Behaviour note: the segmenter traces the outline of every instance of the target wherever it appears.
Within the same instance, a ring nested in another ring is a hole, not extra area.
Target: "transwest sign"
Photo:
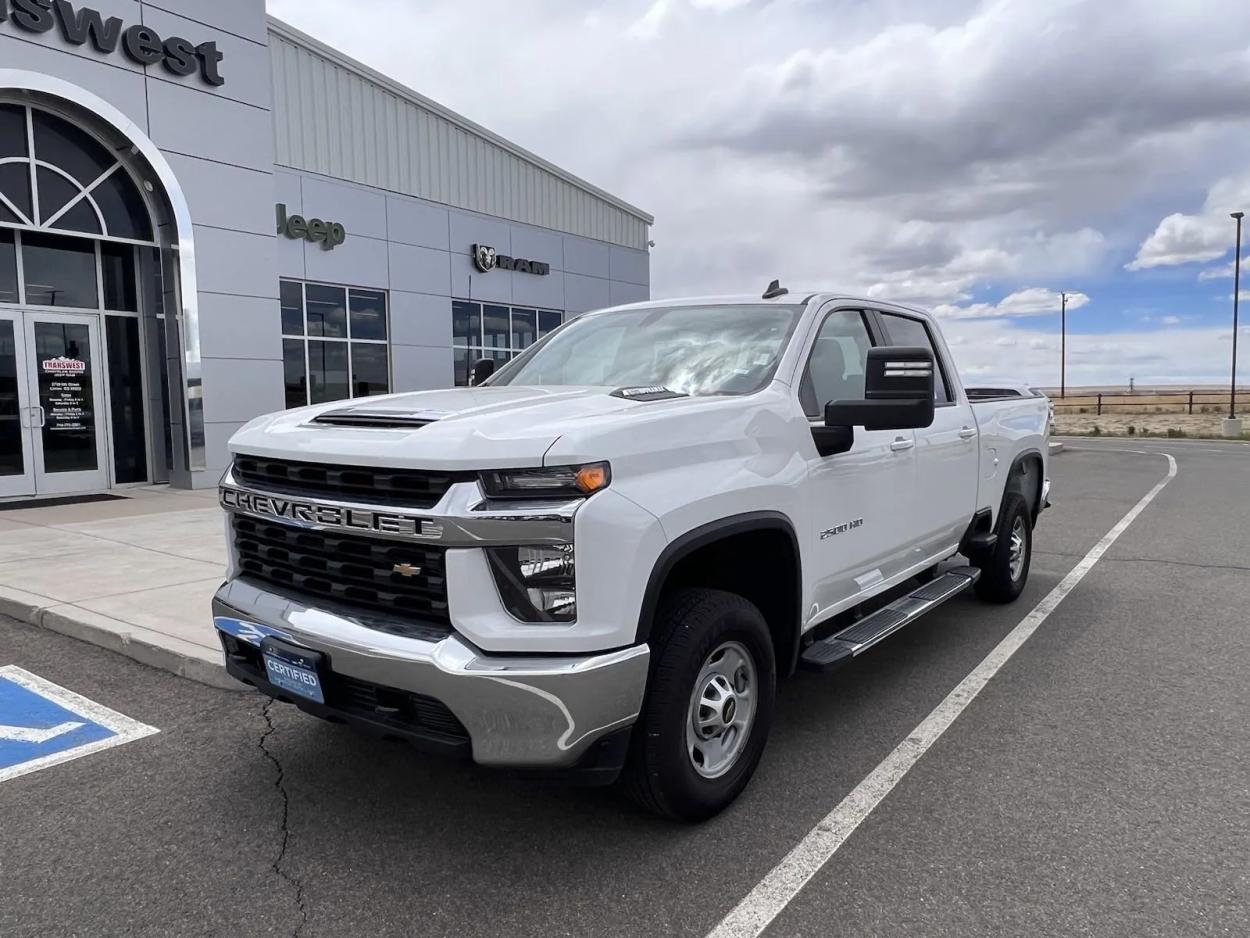
[[[224,57],[214,41],[196,44],[177,36],[162,38],[153,28],[140,24],[126,26],[119,17],[104,18],[98,11],[85,7],[77,9],[67,0],[0,0],[0,23],[8,22],[17,29],[28,33],[41,34],[57,29],[64,42],[74,46],[90,45],[100,54],[109,55],[120,49],[127,58],[145,67],[159,63],[171,74],[184,77],[199,73],[203,82],[213,86],[221,86],[226,82],[217,68]]]

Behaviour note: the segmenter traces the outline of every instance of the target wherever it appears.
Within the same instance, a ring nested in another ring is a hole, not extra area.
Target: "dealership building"
[[[213,486],[227,463],[227,440],[243,423],[262,413],[329,400],[466,383],[469,365],[478,358],[507,359],[580,311],[649,298],[649,215],[265,14],[263,0],[0,0],[0,500],[89,492],[167,481],[184,488]]]

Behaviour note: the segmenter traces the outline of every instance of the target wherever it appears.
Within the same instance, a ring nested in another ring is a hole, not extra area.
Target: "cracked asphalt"
[[[668,935],[703,936],[908,733],[1166,472],[1162,451],[1174,453],[1180,473],[769,928],[765,935],[1145,935],[1250,935],[1250,640],[1250,447],[1216,443],[1073,441],[1052,463],[1055,506],[1039,524],[1030,586],[1017,604],[995,608],[961,597],[832,676],[805,674],[781,685],[774,734],[756,780],[732,810],[700,827],[675,826],[640,813],[612,792],[517,780],[359,736],[253,694],[212,690],[61,636],[0,618],[0,664],[15,664],[161,730],[158,735],[0,783],[0,936],[23,936]]]

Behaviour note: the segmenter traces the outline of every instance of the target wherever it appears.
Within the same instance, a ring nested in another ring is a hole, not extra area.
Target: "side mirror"
[[[865,400],[832,400],[825,407],[825,423],[827,427],[863,427],[867,430],[895,430],[925,428],[931,425],[934,418],[935,363],[932,350],[921,347],[881,347],[868,350],[865,378]]]
[[[477,386],[481,384],[495,372],[497,362],[492,358],[483,358],[476,361],[471,370],[469,381],[469,386]]]

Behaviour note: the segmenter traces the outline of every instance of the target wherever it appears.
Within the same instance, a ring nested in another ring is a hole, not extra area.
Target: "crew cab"
[[[228,524],[229,571],[212,604],[230,675],[316,716],[495,767],[617,781],[643,805],[678,820],[704,819],[728,805],[746,786],[765,749],[779,680],[802,666],[826,671],[848,662],[934,607],[969,588],[991,603],[1014,601],[1028,580],[1034,526],[1048,502],[1048,403],[1028,389],[968,395],[933,317],[920,310],[833,293],[792,296],[774,282],[763,296],[647,302],[583,314],[490,374],[493,362],[478,363],[476,386],[335,402],[263,416],[237,432],[219,494]]]

